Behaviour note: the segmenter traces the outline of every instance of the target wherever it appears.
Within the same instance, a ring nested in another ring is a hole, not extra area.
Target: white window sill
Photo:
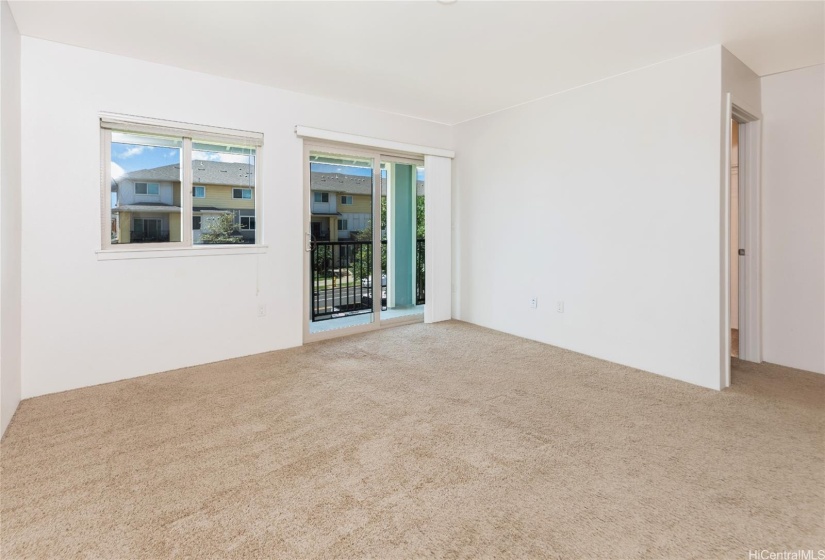
[[[96,251],[97,259],[101,261],[115,260],[189,257],[258,254],[267,253],[268,245],[249,245],[239,246],[223,245],[221,246],[197,246],[182,248],[148,248],[144,249],[138,248],[115,248]]]

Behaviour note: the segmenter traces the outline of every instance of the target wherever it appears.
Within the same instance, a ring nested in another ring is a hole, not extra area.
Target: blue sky
[[[116,179],[117,175],[115,164],[124,172],[129,172],[137,170],[159,167],[167,165],[180,163],[180,149],[176,148],[157,147],[132,144],[117,143],[113,142],[111,146],[112,174]]]

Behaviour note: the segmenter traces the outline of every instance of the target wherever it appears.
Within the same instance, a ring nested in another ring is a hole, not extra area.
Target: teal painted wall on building
[[[395,307],[401,307],[411,306],[415,304],[414,291],[414,255],[413,251],[415,227],[415,167],[411,165],[395,164],[395,176],[394,195],[392,199],[394,208],[393,247],[395,270]]]

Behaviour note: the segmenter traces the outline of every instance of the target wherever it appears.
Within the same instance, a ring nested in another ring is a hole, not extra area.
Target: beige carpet
[[[739,329],[731,329],[731,356],[738,358],[739,356]]]
[[[2,558],[285,558],[538,557],[557,558],[747,558],[748,549],[775,550],[825,548],[825,376],[778,367],[735,362],[732,389],[720,393],[462,323],[410,326],[23,401],[2,445]]]

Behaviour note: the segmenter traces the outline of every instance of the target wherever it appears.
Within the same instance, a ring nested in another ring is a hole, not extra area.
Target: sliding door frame
[[[308,343],[381,329],[380,328],[424,321],[421,314],[381,321],[381,261],[380,256],[381,238],[380,217],[381,171],[380,166],[382,161],[423,165],[424,161],[421,155],[393,151],[343,143],[304,139],[303,144],[303,210],[304,214],[303,227],[303,283],[304,287],[303,308],[303,342]],[[308,278],[310,262],[311,225],[311,181],[310,152],[321,152],[343,156],[350,155],[358,157],[371,158],[373,163],[372,207],[373,253],[372,273],[373,283],[372,321],[367,324],[314,333],[310,332],[311,319],[309,311],[312,297],[312,289]],[[376,297],[376,282],[378,286],[378,297]]]
[[[304,327],[303,339],[305,343],[335,338],[346,335],[372,331],[380,328],[381,297],[375,298],[375,278],[379,278],[379,290],[380,288],[380,259],[376,259],[375,247],[377,238],[380,246],[380,228],[373,227],[372,275],[373,281],[372,314],[370,323],[314,333],[310,332],[311,320],[309,311],[313,295],[309,274],[311,254],[311,169],[310,156],[311,152],[321,152],[333,155],[364,157],[372,159],[372,180],[371,205],[372,223],[376,224],[376,217],[380,217],[380,206],[375,200],[376,184],[380,195],[380,153],[362,147],[331,143],[304,141],[303,152],[304,182],[303,196],[304,200],[304,228],[303,265],[304,303],[303,307]]]

